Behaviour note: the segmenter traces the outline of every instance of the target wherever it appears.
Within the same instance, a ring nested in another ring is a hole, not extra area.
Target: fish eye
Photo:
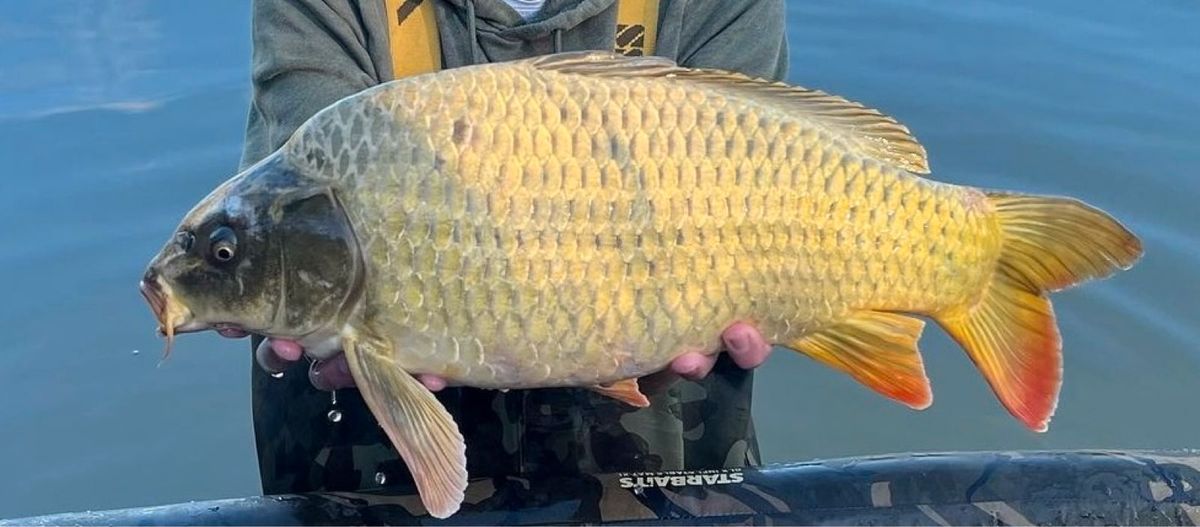
[[[180,231],[175,236],[175,243],[185,252],[190,251],[194,244],[195,236],[189,231]]]
[[[221,263],[226,263],[232,260],[236,256],[237,241],[237,237],[233,229],[225,226],[214,229],[209,238],[210,251],[213,259]]]

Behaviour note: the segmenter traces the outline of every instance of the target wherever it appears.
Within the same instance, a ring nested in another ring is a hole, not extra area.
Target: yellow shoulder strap
[[[433,72],[442,69],[440,43],[434,7],[435,0],[384,0],[389,26],[388,34],[394,80],[420,74]]]
[[[385,0],[389,29],[389,44],[393,70],[393,78],[397,79],[437,71],[442,68],[440,42],[434,7],[435,0]],[[645,56],[654,54],[657,35],[658,16],[660,0],[618,0],[617,26],[614,51],[629,56]]]
[[[617,27],[615,43],[615,51],[627,56],[648,56],[654,54],[657,35],[658,16],[660,0],[618,0]]]

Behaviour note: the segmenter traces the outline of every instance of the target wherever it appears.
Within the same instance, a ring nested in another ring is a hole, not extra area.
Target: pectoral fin
[[[640,391],[636,377],[618,381],[605,385],[597,385],[590,388],[592,390],[603,395],[613,398],[639,408],[644,408],[650,405],[648,398]]]
[[[849,374],[861,383],[886,396],[915,409],[924,409],[932,403],[932,394],[916,344],[925,324],[920,320],[909,316],[884,312],[864,311],[788,344],[790,348],[799,351],[820,362]]]
[[[431,515],[438,518],[446,518],[458,510],[463,500],[467,478],[464,440],[451,416],[430,391],[408,373],[399,368],[392,359],[392,354],[387,343],[370,338],[344,340],[344,350],[353,376],[368,406],[407,465],[415,481],[423,503]]]

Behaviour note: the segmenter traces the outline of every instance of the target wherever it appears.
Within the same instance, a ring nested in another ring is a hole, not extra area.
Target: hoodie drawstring
[[[471,53],[471,61],[470,65],[482,64],[488,62],[482,50],[482,46],[479,40],[476,15],[476,0],[465,0],[467,33],[470,35]],[[560,53],[564,51],[563,40],[563,28],[556,28],[551,33],[552,37],[553,53]]]

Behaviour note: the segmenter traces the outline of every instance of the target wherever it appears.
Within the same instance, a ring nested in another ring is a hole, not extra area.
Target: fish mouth
[[[172,292],[170,286],[163,281],[160,275],[150,275],[139,282],[139,290],[149,305],[158,323],[158,333],[166,338],[166,344],[163,356],[164,360],[170,355],[175,335],[201,331],[208,329],[207,325],[195,320],[191,310],[180,302]]]
[[[139,289],[144,298],[147,302],[160,325],[160,331],[164,320],[164,316],[166,309],[166,301],[161,291],[158,287],[156,281],[149,282],[144,279],[139,282]]]

